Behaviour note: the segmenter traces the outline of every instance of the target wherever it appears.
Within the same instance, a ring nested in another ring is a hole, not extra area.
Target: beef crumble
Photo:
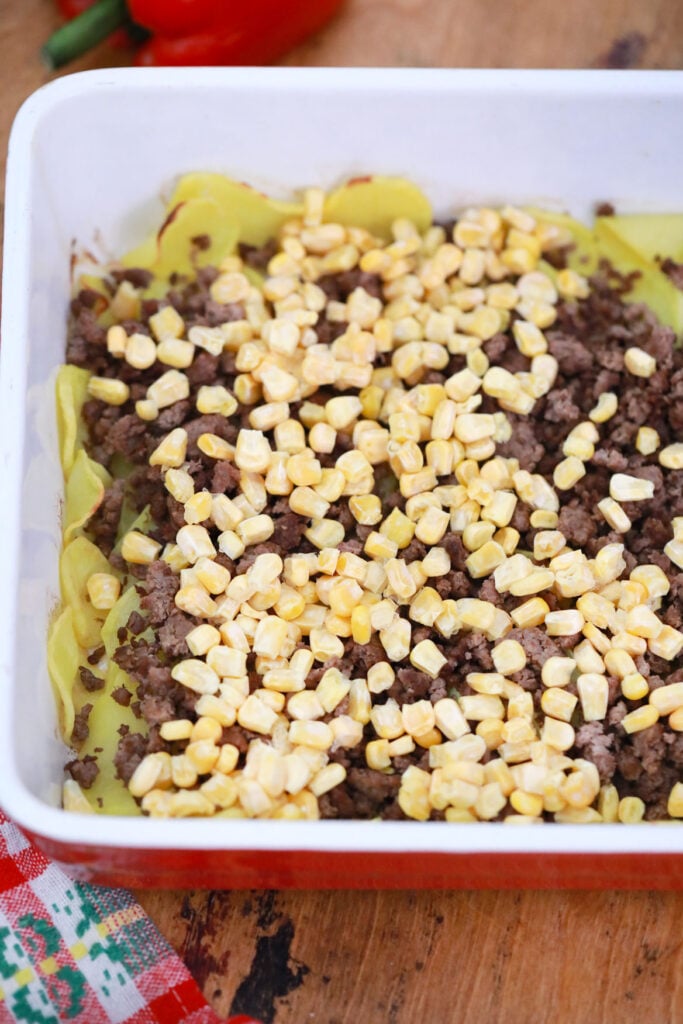
[[[660,566],[669,584],[656,613],[672,629],[680,628],[683,573],[662,551],[674,538],[672,520],[683,515],[683,473],[661,471],[657,453],[677,443],[683,429],[683,358],[671,330],[658,323],[648,308],[624,301],[629,282],[605,267],[591,279],[586,297],[559,300],[556,319],[545,332],[548,353],[556,362],[555,380],[524,415],[508,410],[509,437],[496,441],[495,454],[552,485],[568,434],[588,419],[605,391],[619,396],[615,413],[596,427],[598,439],[575,484],[563,492],[555,526],[570,548],[593,558],[607,545],[622,544],[627,574],[637,566]],[[183,505],[169,493],[162,470],[148,462],[163,435],[181,427],[187,438],[185,469],[195,488],[233,499],[243,493],[244,473],[231,461],[217,461],[197,443],[207,433],[235,445],[240,429],[249,428],[251,404],[243,400],[229,417],[216,413],[197,415],[199,388],[221,386],[235,393],[238,372],[233,355],[199,351],[187,371],[188,395],[164,409],[150,424],[138,418],[133,403],[166,368],[158,363],[143,370],[122,364],[107,352],[106,332],[98,325],[93,298],[86,290],[74,300],[67,360],[105,378],[123,379],[131,389],[131,401],[116,406],[92,398],[84,408],[91,455],[110,469],[118,455],[133,465],[129,483],[115,479],[88,530],[107,556],[114,546],[124,499],[138,512],[149,509],[158,543],[173,544],[186,521]],[[186,639],[204,619],[178,607],[179,573],[160,557],[138,570],[142,616],[128,625],[114,658],[135,684],[140,713],[148,727],[148,736],[122,734],[115,760],[119,777],[128,784],[147,753],[179,753],[173,741],[163,740],[163,724],[183,719],[197,722],[197,695],[173,677],[173,668],[193,655]],[[586,759],[596,766],[602,784],[614,786],[619,796],[641,798],[646,819],[667,818],[667,799],[683,768],[683,739],[661,720],[645,730],[627,733],[622,722],[643,701],[624,698],[619,679],[609,675],[608,709],[603,721],[585,720],[580,700],[570,721],[576,735],[565,757]],[[384,767],[373,768],[367,759],[378,734],[368,717],[357,745],[330,749],[329,764],[342,766],[345,775],[318,799],[321,817],[405,818],[400,781],[410,769],[423,774],[433,768],[425,733]],[[467,676],[494,673],[491,638],[484,631],[457,629],[450,634],[412,621],[412,645],[433,642],[445,665],[436,675],[397,658],[392,684],[371,696],[377,709],[478,697]],[[473,577],[467,570],[471,553],[462,530],[446,533],[440,544],[449,562],[444,572],[427,581],[441,602],[480,601],[513,619],[529,598],[498,589],[493,576]],[[235,577],[249,572],[261,555],[276,555],[283,561],[295,552],[315,557],[318,549],[309,536],[310,517],[296,513],[278,491],[266,494],[265,513],[272,518],[272,534],[238,554],[236,549],[215,559]],[[534,726],[543,726],[541,669],[548,659],[566,657],[582,639],[580,632],[550,637],[539,625],[515,626],[504,638],[519,642],[526,656],[525,668],[510,675],[511,682],[532,696]],[[245,311],[239,303],[217,303],[210,291],[218,273],[207,268],[194,283],[177,282],[166,301],[183,318],[186,330],[242,320]],[[392,660],[376,632],[366,642],[347,635],[339,651],[309,671],[305,686],[312,691],[331,670],[347,680],[366,679],[371,668]],[[316,280],[328,303],[345,303],[360,290],[369,298],[389,302],[381,276],[358,268],[323,275]],[[599,508],[616,472],[652,482],[652,499],[622,503],[631,527],[618,533]],[[328,517],[344,529],[337,551],[359,558],[373,529],[351,513],[347,495],[329,502]],[[513,373],[527,374],[530,365],[509,331],[499,331],[481,346],[489,362]],[[508,525],[518,536],[516,550],[532,552],[540,528],[533,525],[534,505],[520,496]],[[397,469],[375,465],[375,493],[384,492],[383,508],[405,514],[409,499],[397,486]],[[667,660],[647,650],[639,656],[638,670],[645,679],[673,680],[683,669],[681,652]],[[446,366],[425,368],[407,379],[442,388],[468,365],[463,354],[451,354]],[[359,442],[339,426],[331,449],[317,454],[324,471],[332,470],[338,458]],[[224,729],[221,742],[236,748],[240,769],[256,733],[237,724]],[[322,311],[314,326],[317,344],[329,348],[348,326]],[[625,353],[635,347],[656,359],[656,370],[645,378],[628,371]],[[419,570],[432,545],[413,535],[397,556]],[[264,272],[278,248],[271,243],[259,250],[244,245],[239,249],[246,264]],[[150,318],[159,312],[160,302],[144,302],[134,328],[150,334]],[[657,432],[658,446],[646,454],[638,444],[638,431],[645,426]],[[93,762],[87,759],[66,768],[84,786],[93,773]],[[319,719],[325,724],[348,717],[349,701],[345,698]],[[483,392],[476,414],[493,415],[501,410],[493,396]],[[542,595],[550,611],[564,611],[569,602],[546,590]],[[262,676],[249,656],[249,693],[262,689]],[[483,766],[499,759],[500,740],[479,757]],[[340,393],[358,394],[356,389],[317,389],[323,403]],[[463,487],[460,476],[440,474],[441,487]],[[87,736],[85,705],[74,738]],[[148,625],[154,628],[154,640],[135,638]],[[406,602],[398,607],[398,620],[408,621]],[[431,807],[426,817],[443,818],[439,807]],[[375,365],[391,367],[391,360],[379,355]],[[214,542],[220,531],[206,518]],[[141,287],[133,270],[125,279]],[[540,815],[552,821],[552,812],[542,809]],[[125,703],[126,690],[112,699]],[[488,820],[506,816],[502,808]],[[574,681],[566,691],[576,697]]]

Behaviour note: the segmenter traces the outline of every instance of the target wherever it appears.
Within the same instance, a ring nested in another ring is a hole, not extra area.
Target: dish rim
[[[356,821],[278,822],[274,828],[259,820],[166,820],[79,815],[48,805],[26,788],[18,773],[11,725],[13,701],[18,698],[13,679],[16,610],[13,601],[19,570],[19,504],[13,501],[7,509],[4,527],[0,532],[0,563],[5,566],[0,594],[0,804],[15,822],[30,832],[67,845],[154,850],[310,850],[341,853],[471,853],[660,854],[683,853],[683,834],[674,827],[625,825],[613,829],[602,825],[544,824],[544,828],[516,828],[497,823],[475,824]],[[31,268],[25,226],[31,214],[32,140],[39,125],[61,103],[88,93],[99,97],[112,90],[136,91],[190,88],[200,97],[204,89],[227,88],[266,92],[323,88],[339,92],[371,94],[373,90],[395,89],[396,94],[424,90],[455,94],[494,95],[503,88],[521,95],[565,96],[583,100],[600,97],[683,97],[683,71],[651,71],[343,68],[258,68],[210,68],[188,69],[104,69],[77,73],[46,84],[27,98],[16,116],[11,133],[8,153],[3,274],[2,336],[25,337]],[[0,352],[0,466],[10,487],[21,487],[26,373],[21,348],[6,341]]]

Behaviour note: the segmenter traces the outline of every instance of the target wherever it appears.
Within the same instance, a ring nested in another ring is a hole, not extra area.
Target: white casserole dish
[[[683,829],[679,826],[548,825],[538,828],[405,822],[290,822],[120,819],[68,814],[58,808],[64,757],[46,665],[46,635],[57,602],[62,482],[57,450],[53,386],[55,369],[63,359],[72,242],[110,254],[121,253],[161,220],[162,200],[178,174],[192,170],[220,170],[277,196],[309,184],[328,186],[360,173],[404,174],[420,185],[443,215],[470,202],[530,202],[588,218],[596,201],[608,199],[622,212],[683,211],[680,118],[683,100],[683,73],[267,69],[121,70],[91,72],[59,79],[31,96],[18,114],[11,137],[7,183],[0,388],[0,459],[4,513],[0,545],[0,805],[41,847],[77,877],[130,886],[323,887],[509,886],[683,887]]]

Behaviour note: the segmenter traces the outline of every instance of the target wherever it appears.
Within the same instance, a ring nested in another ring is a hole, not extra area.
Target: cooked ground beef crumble
[[[192,492],[235,498],[263,486],[264,471],[248,482],[234,455],[241,433],[255,430],[253,413],[265,399],[236,382],[250,374],[248,358],[235,346],[215,354],[198,346],[185,369],[186,393],[151,417],[139,416],[152,386],[170,367],[158,360],[141,369],[112,352],[91,291],[82,291],[72,302],[66,360],[102,378],[125,382],[130,392],[120,405],[92,397],[84,404],[88,454],[113,472],[122,458],[131,468],[125,479],[116,477],[88,526],[89,536],[140,591],[140,612],[130,616],[114,658],[135,685],[135,708],[149,735],[122,734],[115,759],[120,779],[129,784],[150,754],[168,754],[176,766],[199,734],[163,726],[206,719],[213,690],[187,686],[173,669],[203,656],[187,639],[200,625],[221,620],[177,599],[184,582],[170,551],[187,523],[203,528],[219,551],[212,560],[234,580],[245,575],[263,555],[329,560],[318,580],[332,578],[340,552],[356,560],[398,563],[393,590],[380,583],[377,600],[394,601],[393,617],[364,636],[351,611],[325,658],[323,641],[299,688],[268,704],[263,676],[312,646],[306,633],[292,640],[285,660],[246,650],[248,693],[259,693],[273,718],[298,693],[320,694],[321,680],[342,681],[341,697],[295,721],[325,725],[332,744],[302,730],[313,773],[334,783],[269,791],[255,772],[251,781],[261,792],[223,791],[213,804],[205,779],[231,777],[231,770],[196,769],[193,783],[130,789],[150,814],[208,813],[241,805],[246,813],[269,814],[289,805],[292,817],[496,820],[519,814],[550,820],[665,820],[670,793],[683,777],[683,722],[668,722],[669,705],[649,724],[628,732],[623,723],[660,688],[683,683],[683,655],[675,640],[683,625],[683,570],[664,550],[678,550],[683,512],[683,471],[660,463],[661,452],[679,444],[683,430],[683,355],[672,332],[645,307],[625,300],[630,282],[603,265],[584,289],[578,274],[548,303],[557,312],[530,336],[545,339],[536,351],[513,326],[525,320],[516,305],[501,305],[501,330],[469,334],[471,346],[427,341],[416,368],[397,372],[396,352],[439,336],[440,324],[415,318],[424,290],[408,245],[403,292],[378,260],[319,275],[316,313],[301,324],[322,363],[353,320],[380,340],[388,306],[406,301],[401,343],[378,344],[370,358],[381,384],[410,391],[429,384],[460,404],[455,412],[485,426],[485,434],[463,441],[450,469],[414,491],[408,479],[444,455],[425,456],[425,441],[453,440],[453,432],[425,434],[397,421],[353,368],[364,360],[338,349],[349,381],[332,380],[287,401],[286,419],[304,423],[308,438],[327,401],[362,394],[358,409],[310,453],[324,471],[336,471],[340,457],[358,451],[357,420],[372,420],[396,440],[389,454],[373,464],[370,492],[382,497],[379,518],[352,511],[348,493],[323,502],[327,510],[312,517],[292,509],[287,488],[266,486],[264,514],[273,521],[267,538],[226,552],[210,504],[205,518],[188,518],[185,505],[168,482],[169,465],[191,478]],[[220,301],[231,289],[220,282],[241,275],[238,263],[226,270],[203,268],[194,282],[176,281],[164,300],[142,299],[138,318],[120,323],[127,336],[161,337],[153,317],[170,306],[182,319],[182,339],[194,329],[246,323],[246,300]],[[566,549],[580,553],[584,568],[604,549],[619,563],[615,575],[575,593],[549,583],[538,591],[501,585],[498,568],[521,556],[543,568]],[[415,524],[415,496],[436,490],[438,499],[423,505],[450,511],[447,532],[432,544],[412,534],[406,544],[369,557],[368,548],[391,512]],[[297,750],[273,728],[256,729],[257,720],[222,721],[217,711],[213,746],[235,751],[233,769],[244,770],[250,745],[271,743],[282,759]],[[123,502],[150,513],[157,558],[132,562],[115,550]],[[549,631],[543,615],[576,609],[580,596],[601,590],[618,613],[618,625]],[[531,397],[524,411],[514,411],[480,381],[496,366],[519,378]],[[493,523],[478,516],[493,493],[480,469],[490,462],[503,472],[499,488],[516,497],[509,519]],[[668,630],[673,654],[655,653],[646,627],[629,634],[623,622],[632,608],[647,606]],[[619,501],[628,529],[604,503],[618,474],[650,482],[652,497]],[[501,627],[436,622],[468,598],[496,614]],[[561,689],[566,702],[561,745],[542,743],[548,693]],[[621,675],[604,666],[613,635],[643,682],[630,691]],[[231,413],[197,411],[200,389],[222,387],[236,399]],[[650,602],[646,584],[624,586],[637,566],[660,567],[665,583]],[[542,667],[573,654],[580,665],[563,686],[549,685]],[[262,248],[241,247],[243,263],[265,272],[280,249],[274,241]],[[150,458],[173,430],[183,433],[182,459],[166,463]],[[408,625],[410,652],[426,644],[426,661],[393,651],[390,630]],[[507,641],[521,647],[523,664],[499,671],[494,650]],[[569,435],[589,446],[569,487],[557,484],[578,459],[565,451]],[[90,756],[69,762],[66,770],[87,789],[97,767]],[[654,372],[642,377],[628,368],[632,348],[654,358]],[[112,294],[124,281],[138,289],[148,284],[147,272],[132,270],[111,277]],[[175,792],[202,793],[205,803],[188,810],[172,804]],[[320,545],[309,529],[313,517],[339,525]],[[471,568],[492,543],[504,555],[480,574]],[[307,603],[327,602],[321,585],[302,581]],[[560,498],[556,509],[532,489],[540,478]],[[592,416],[605,394],[617,396],[612,416]],[[438,547],[447,563],[427,574],[422,563]],[[409,416],[435,417],[426,391]],[[75,741],[87,736],[88,703],[78,715]],[[603,714],[590,714],[592,686],[606,699]],[[390,664],[378,687],[368,686],[369,670]],[[448,387],[455,374],[476,398],[479,403]],[[425,594],[426,615],[411,615],[416,592]],[[82,683],[95,694],[102,681],[84,669]],[[281,315],[275,288],[265,306],[268,316]],[[541,554],[548,533],[561,534],[552,554]],[[531,380],[537,355],[546,358],[542,380]],[[466,316],[484,300],[474,294],[459,310]],[[486,286],[466,277],[456,288],[475,292]],[[572,796],[579,775],[591,798]],[[657,432],[655,448],[645,442],[642,428]],[[276,452],[273,430],[277,419],[262,431]],[[132,696],[124,687],[112,700],[128,704]],[[424,727],[410,729],[412,704]],[[469,540],[475,523],[485,528],[478,542]],[[505,278],[511,286],[526,277],[521,270]],[[440,298],[433,315],[443,317],[448,302]],[[476,477],[484,489],[461,494]],[[207,453],[230,445],[230,458]],[[441,228],[447,257],[455,248]],[[530,604],[546,602],[539,618]],[[255,617],[275,614],[268,603]],[[457,267],[445,279],[455,288]],[[550,782],[538,784],[541,767]],[[310,802],[291,795],[306,791]]]

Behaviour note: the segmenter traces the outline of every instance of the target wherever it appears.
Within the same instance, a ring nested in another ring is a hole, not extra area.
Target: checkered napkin
[[[57,1024],[64,1021],[80,1024],[212,1024],[220,1022],[183,964],[132,896],[123,890],[91,886],[71,880],[31,844],[0,812],[0,1024]]]

